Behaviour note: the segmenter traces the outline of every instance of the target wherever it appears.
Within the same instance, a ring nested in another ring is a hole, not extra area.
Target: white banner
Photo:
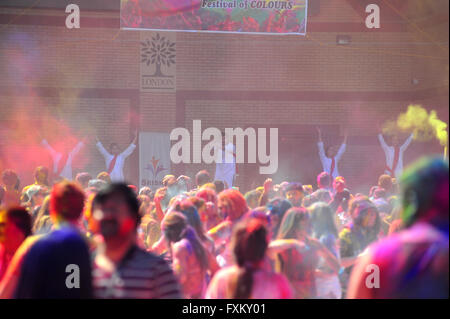
[[[165,175],[170,174],[170,166],[171,162],[170,157],[170,138],[168,133],[146,132],[140,132],[139,145],[140,152],[139,156],[140,174],[140,187],[148,186],[154,190],[162,185],[162,180]]]

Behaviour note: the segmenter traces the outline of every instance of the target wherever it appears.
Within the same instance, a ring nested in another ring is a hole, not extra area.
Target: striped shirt
[[[123,259],[118,263],[114,272],[107,271],[94,262],[93,276],[95,297],[101,299],[177,299],[181,298],[181,294],[179,284],[173,272],[166,261],[156,255],[149,253],[135,245],[128,250]]]

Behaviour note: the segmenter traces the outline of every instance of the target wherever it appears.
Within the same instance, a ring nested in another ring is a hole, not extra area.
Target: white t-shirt
[[[110,174],[111,180],[114,182],[120,182],[124,181],[123,168],[124,168],[125,160],[128,156],[132,154],[132,153],[136,147],[136,145],[132,143],[121,153],[117,157],[115,165]],[[108,169],[111,161],[113,160],[114,156],[107,151],[99,141],[96,145],[98,149],[103,156],[105,160],[106,169]]]

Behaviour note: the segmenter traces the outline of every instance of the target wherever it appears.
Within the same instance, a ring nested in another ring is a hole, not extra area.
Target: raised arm
[[[104,148],[102,144],[97,137],[97,141],[96,146],[99,151],[105,158],[110,156],[111,154]]]
[[[389,148],[384,139],[382,133],[379,133],[378,136],[379,141],[381,145],[381,146],[385,152],[388,151]]]
[[[132,153],[136,147],[137,137],[137,131],[135,131],[135,135],[133,140],[131,144],[121,153],[122,156],[126,158],[127,157],[132,154]]]
[[[75,156],[82,148],[85,145],[84,142],[81,141],[78,143],[77,144],[71,152],[71,156]]]
[[[318,134],[319,136],[319,140],[317,146],[318,144],[319,154],[320,158],[322,162],[326,157],[325,153],[324,146],[322,138],[322,133],[319,127],[317,127]]]
[[[41,144],[50,154],[53,160],[55,161],[55,160],[60,154],[53,149],[49,144],[46,139],[43,139],[41,143]]]
[[[400,147],[402,151],[405,151],[412,141],[413,140],[413,136],[414,136],[412,132],[409,137],[406,140],[402,146]]]
[[[347,143],[348,136],[348,132],[346,131],[345,133],[344,140],[339,149],[336,156],[336,159],[339,160],[345,152]]]

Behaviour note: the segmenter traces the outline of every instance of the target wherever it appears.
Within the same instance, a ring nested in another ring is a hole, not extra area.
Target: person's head
[[[177,184],[179,192],[187,192],[191,190],[192,186],[192,182],[190,177],[183,175],[182,175],[177,178]]]
[[[111,154],[114,155],[118,155],[120,154],[120,150],[118,144],[116,143],[111,143],[109,149]]]
[[[85,172],[83,172],[77,174],[75,180],[81,187],[81,188],[85,189],[88,188],[89,181],[93,178],[92,177],[89,173]]]
[[[240,270],[237,276],[235,289],[233,294],[233,298],[240,299],[248,299],[251,295],[253,284],[253,272],[261,267],[267,250],[269,240],[267,231],[263,221],[257,218],[251,218],[242,221],[235,227],[232,234],[231,245],[233,253],[236,263]]]
[[[279,239],[298,239],[308,235],[310,231],[310,218],[308,212],[305,208],[301,207],[291,207],[286,213],[281,223],[277,237]]]
[[[3,184],[9,189],[15,189],[18,181],[19,181],[17,173],[13,170],[9,169],[7,169],[2,172],[2,176],[1,176]]]
[[[221,192],[225,189],[225,185],[223,181],[219,180],[214,180],[213,183],[215,186],[217,194]]]
[[[380,176],[378,180],[378,186],[381,188],[385,189],[387,193],[389,193],[393,191],[393,181],[391,176],[386,174],[384,174]]]
[[[85,196],[83,191],[76,183],[64,181],[54,185],[51,192],[50,213],[51,218],[54,224],[57,224],[62,222],[77,223],[83,211]]]
[[[195,177],[195,180],[197,187],[200,187],[205,184],[211,182],[211,177],[208,171],[204,170],[202,170],[198,172]]]
[[[331,188],[332,179],[330,175],[326,172],[321,172],[317,177],[317,184],[319,188]]]
[[[353,199],[350,204],[350,210],[349,208],[350,215],[355,226],[369,231],[374,236],[378,235],[381,225],[381,221],[380,216],[378,210],[376,206],[368,197],[364,196],[358,196]]]
[[[195,230],[190,226],[186,216],[181,213],[176,211],[172,211],[166,215],[162,222],[161,228],[165,238],[169,245],[167,246],[171,247],[172,243],[176,243],[184,239],[188,240],[202,268],[206,269],[208,265],[207,255],[205,250]],[[186,268],[184,271],[188,271]]]
[[[278,233],[281,222],[285,214],[292,206],[290,202],[287,200],[279,197],[273,199],[267,204],[267,208],[269,216],[270,216],[271,220],[272,233],[274,237],[276,237]]]
[[[258,206],[260,195],[261,197],[261,192],[260,192],[256,190],[252,190],[252,191],[247,192],[244,196],[245,199],[249,208],[252,209],[256,208]]]
[[[148,196],[151,200],[153,200],[154,194],[150,187],[146,186],[142,187],[139,191],[139,195],[144,195]]]
[[[206,238],[201,220],[197,210],[193,202],[188,198],[183,200],[175,206],[174,210],[180,212],[185,216],[187,220],[189,225],[193,227],[200,239],[204,241]]]
[[[396,147],[400,146],[400,140],[398,134],[394,134],[391,136],[391,140],[392,146]]]
[[[385,189],[383,188],[377,188],[374,192],[373,196],[375,200],[376,199],[380,199],[381,198],[386,199],[387,195],[387,193]]]
[[[34,172],[34,178],[36,183],[42,185],[49,186],[48,178],[49,174],[48,168],[43,166],[40,166],[36,168]]]
[[[236,221],[248,211],[248,207],[244,197],[238,190],[232,189],[227,189],[220,193],[218,197],[218,208],[221,215],[231,221]]]
[[[107,187],[108,183],[103,180],[99,179],[93,179],[88,182],[88,189],[86,189],[90,192],[96,193],[102,189],[105,189],[103,188]]]
[[[10,252],[16,250],[25,239],[27,237],[32,234],[32,225],[31,216],[24,207],[16,206],[15,207],[11,207],[6,210],[0,211],[0,243]]]
[[[441,229],[444,228],[448,233],[449,221],[449,169],[448,162],[436,157],[437,158],[422,158],[406,169],[400,179],[402,204],[403,208],[401,216],[404,225],[408,227],[419,221],[426,222],[431,224]]]
[[[169,187],[175,185],[177,181],[175,176],[171,174],[170,174],[163,176],[162,183],[163,187]]]
[[[29,187],[27,191],[26,192],[26,197],[29,203],[31,204],[31,208],[41,205],[45,197],[48,193],[48,189],[44,187],[39,185],[34,185],[30,187]]]
[[[329,158],[332,158],[336,156],[338,151],[338,146],[336,145],[330,145],[332,146],[328,146],[325,151],[325,155]]]
[[[92,215],[96,225],[96,232],[100,232],[106,243],[122,243],[128,240],[133,241],[136,236],[136,229],[140,223],[141,217],[139,213],[139,203],[135,193],[125,183],[112,183],[98,193],[95,197],[92,204]]]
[[[326,235],[325,236],[330,234],[335,236],[337,239],[338,235],[333,212],[329,205],[325,203],[321,202],[317,202],[310,206],[307,210],[310,212],[311,222],[312,229],[314,237],[319,239],[321,236]]]
[[[216,193],[213,189],[207,188],[203,188],[198,191],[195,196],[201,198],[206,202],[212,202],[216,207],[217,205],[217,197]]]
[[[346,182],[344,178],[345,177],[339,176],[337,177],[336,177],[333,183],[333,189],[338,193],[340,193],[344,191],[346,187]]]
[[[102,172],[98,174],[96,178],[97,179],[101,180],[108,184],[112,183],[111,178],[108,172]]]
[[[305,193],[302,184],[298,183],[290,183],[286,186],[285,191],[285,195],[287,200],[294,206],[300,207],[302,203],[303,197],[304,199]]]
[[[319,189],[312,195],[313,199],[312,204],[315,202],[321,202],[328,203],[332,200],[331,195],[329,191],[325,189]]]

